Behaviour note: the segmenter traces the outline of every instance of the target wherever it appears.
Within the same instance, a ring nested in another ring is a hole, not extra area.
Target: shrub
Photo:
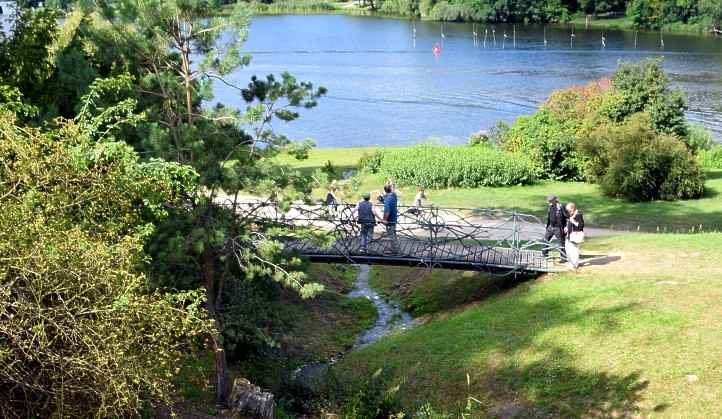
[[[582,141],[581,148],[591,156],[590,162],[591,170],[600,186],[605,193],[612,196],[621,196],[633,201],[668,200],[699,198],[703,192],[704,179],[697,162],[684,143],[676,137],[668,134],[660,134],[653,129],[651,118],[647,113],[640,113],[630,118],[624,125],[611,127],[605,126],[594,132],[589,138]]]
[[[468,145],[473,147],[483,145],[489,145],[491,142],[491,137],[487,132],[483,131],[479,131],[471,135],[468,141]]]
[[[466,4],[450,3],[446,1],[442,1],[435,4],[431,10],[429,15],[429,19],[443,21],[460,21],[481,20],[484,16],[476,11],[471,6]]]
[[[490,129],[488,134],[489,136],[489,140],[490,144],[496,146],[500,145],[504,137],[510,128],[509,124],[503,121],[497,121]]]
[[[353,393],[346,399],[341,407],[343,413],[342,417],[349,419],[384,418],[403,418],[404,416],[398,394],[401,386],[393,384],[394,380],[393,370],[387,368],[377,370],[367,379],[356,385],[352,385],[353,389]]]
[[[162,217],[166,207],[182,203],[177,197],[190,190],[189,183],[194,177],[190,168],[157,161],[142,163],[128,145],[95,139],[71,121],[50,134],[14,125],[12,119],[0,113],[0,194],[3,210],[0,214],[0,319],[0,417],[135,417],[148,400],[171,400],[177,363],[201,335],[210,332],[201,303],[202,292],[170,293],[148,291],[143,271],[146,261],[142,246],[155,221]]]
[[[707,169],[722,169],[722,145],[716,145],[706,150],[702,150],[698,155],[698,160],[701,166]]]
[[[436,187],[459,187],[504,186],[533,183],[534,178],[534,169],[531,163],[525,158],[488,147],[479,146],[475,147],[461,146],[453,147],[426,144],[386,151],[380,167],[382,173],[403,183]]]
[[[574,133],[548,110],[543,109],[532,116],[518,118],[503,138],[502,147],[507,151],[528,156],[533,164],[537,177],[558,180],[577,180],[581,178],[583,161],[580,154],[576,150]]]
[[[379,171],[384,155],[384,153],[381,149],[370,154],[364,153],[359,160],[357,166],[360,171],[367,170],[373,173],[377,173]]]
[[[692,123],[688,125],[688,134],[686,138],[686,142],[690,150],[695,154],[709,149],[713,146],[714,142],[711,132],[699,123]]]
[[[414,17],[419,16],[419,2],[412,0],[387,0],[382,3],[380,10],[383,13],[395,15],[406,16]]]

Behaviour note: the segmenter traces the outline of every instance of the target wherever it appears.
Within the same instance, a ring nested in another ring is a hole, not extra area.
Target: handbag
[[[584,232],[582,231],[574,231],[570,233],[569,238],[569,239],[572,243],[579,244],[584,242]]]

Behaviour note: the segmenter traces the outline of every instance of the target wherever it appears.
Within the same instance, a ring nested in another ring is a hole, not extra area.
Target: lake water
[[[15,11],[15,3],[7,1],[0,1],[0,10],[3,12],[0,15],[0,31],[6,34],[9,34],[11,29],[14,17]]]
[[[540,26],[517,26],[515,46],[512,26],[476,26],[477,43],[472,34],[473,24],[443,23],[444,40],[441,23],[336,15],[286,16],[254,17],[245,50],[253,55],[252,64],[230,76],[232,82],[244,86],[252,74],[263,75],[287,70],[299,78],[328,88],[328,96],[321,99],[317,108],[303,112],[300,119],[289,124],[277,124],[275,128],[295,139],[314,138],[320,147],[412,144],[433,137],[447,143],[462,143],[474,132],[491,127],[498,120],[511,121],[521,115],[532,113],[553,90],[607,76],[615,70],[618,60],[634,61],[647,57],[665,56],[664,65],[674,83],[687,91],[690,108],[689,117],[715,131],[717,139],[722,136],[722,38],[664,34],[662,50],[659,33],[644,32],[636,34],[630,31],[575,30],[574,44],[570,45],[570,29],[550,27],[546,29],[546,48],[544,44],[544,28]],[[239,94],[216,83],[216,99],[243,107]],[[431,51],[435,43],[444,44],[438,58]],[[606,49],[601,46],[602,34],[606,39]],[[484,45],[484,31],[489,33]]]

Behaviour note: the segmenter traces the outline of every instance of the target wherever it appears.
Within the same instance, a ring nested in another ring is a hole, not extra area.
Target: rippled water
[[[722,38],[663,34],[664,49],[658,33],[622,31],[576,30],[573,46],[569,29],[546,27],[546,45],[542,26],[518,26],[515,45],[512,26],[476,26],[477,38],[475,43],[471,24],[443,24],[445,39],[441,38],[442,25],[437,23],[336,15],[288,16],[255,16],[244,50],[253,55],[252,65],[231,75],[232,83],[245,85],[252,74],[264,75],[287,70],[298,77],[327,87],[329,92],[316,109],[302,112],[302,118],[290,124],[275,127],[297,139],[312,137],[321,146],[397,145],[414,143],[432,137],[453,143],[466,141],[470,133],[491,127],[497,120],[511,121],[520,115],[531,113],[553,90],[611,75],[620,59],[634,61],[647,57],[664,56],[666,68],[674,83],[687,91],[690,105],[689,117],[714,130],[719,139],[722,135]],[[216,84],[216,100],[243,105],[237,92]],[[444,45],[438,58],[431,51],[436,42]],[[601,46],[602,34],[606,39],[606,49]],[[488,29],[486,45],[483,40]]]

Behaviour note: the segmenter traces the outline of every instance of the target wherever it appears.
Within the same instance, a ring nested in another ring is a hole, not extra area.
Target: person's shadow
[[[579,266],[600,266],[607,265],[614,262],[621,260],[621,256],[599,255],[581,255],[579,262]]]

